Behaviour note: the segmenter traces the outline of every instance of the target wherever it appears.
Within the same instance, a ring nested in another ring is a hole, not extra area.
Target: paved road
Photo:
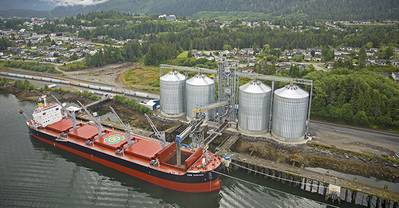
[[[399,152],[399,134],[391,132],[362,128],[336,124],[312,121],[310,125],[310,133],[315,136],[316,140],[320,141],[326,144],[334,145],[341,148],[350,150],[369,151],[369,150],[376,151],[381,151],[387,153],[391,152],[389,151]]]
[[[399,134],[394,133],[363,128],[362,128],[340,125],[329,123],[322,122],[312,121],[310,125],[310,129],[311,133],[313,133],[321,130],[326,131],[331,131],[336,133],[345,134],[362,138],[367,139],[372,139],[385,140],[399,143]]]

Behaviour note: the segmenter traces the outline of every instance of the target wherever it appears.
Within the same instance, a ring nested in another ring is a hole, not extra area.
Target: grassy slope
[[[126,86],[130,88],[151,92],[159,92],[159,71],[160,71],[159,67],[149,66],[145,66],[141,63],[134,67],[135,68],[130,69],[123,73],[120,77],[120,81]]]

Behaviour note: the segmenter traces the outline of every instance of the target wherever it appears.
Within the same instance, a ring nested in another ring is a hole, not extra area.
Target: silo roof
[[[266,93],[272,90],[271,89],[269,86],[268,86],[259,81],[252,81],[248,83],[241,86],[240,85],[240,90],[244,92],[258,94],[262,93]]]
[[[160,80],[165,81],[182,81],[186,79],[186,77],[182,74],[176,71],[172,71],[168,73],[162,76],[161,76]]]
[[[275,93],[277,95],[281,97],[288,98],[296,99],[305,98],[309,96],[309,93],[304,90],[300,88],[296,85],[288,85],[284,87],[276,90]]]
[[[214,84],[214,80],[202,74],[198,74],[193,77],[189,79],[188,79],[186,83],[192,85],[200,86],[204,86]]]

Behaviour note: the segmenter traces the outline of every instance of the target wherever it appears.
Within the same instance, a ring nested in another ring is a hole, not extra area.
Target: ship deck
[[[178,167],[174,158],[176,158],[176,148],[174,143],[171,143],[162,147],[159,141],[151,138],[142,137],[138,135],[134,135],[132,140],[133,144],[125,150],[124,155],[119,155],[115,153],[115,151],[128,143],[124,132],[108,128],[104,128],[101,138],[96,138],[98,133],[97,128],[90,124],[79,121],[78,122],[76,129],[72,129],[72,122],[68,119],[63,119],[44,128],[40,128],[39,131],[52,136],[58,138],[62,132],[67,133],[66,141],[110,155],[131,162],[160,171],[177,175],[182,175],[188,172],[196,173],[201,172],[205,172],[213,170],[220,165],[220,159],[215,155],[211,153],[208,153],[209,162],[204,166],[202,163],[203,153],[202,149],[182,149],[182,162],[183,166]],[[159,163],[158,167],[150,165],[151,160],[157,160]],[[90,139],[94,139],[94,145],[86,145],[85,142]]]

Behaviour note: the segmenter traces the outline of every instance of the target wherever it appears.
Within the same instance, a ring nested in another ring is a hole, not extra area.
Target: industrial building
[[[261,135],[267,133],[269,129],[270,112],[271,100],[271,88],[259,81],[252,81],[239,87],[239,104],[238,117],[239,125],[238,127],[241,132],[246,133],[251,135],[256,134]]]
[[[184,104],[184,98],[186,78],[183,74],[175,71],[166,74],[160,77],[160,94],[161,112],[165,115],[169,117],[179,117],[185,115]]]
[[[193,109],[199,107],[203,107],[207,106],[211,104],[215,101],[215,84],[214,80],[208,77],[203,74],[198,74],[193,77],[187,80],[186,83],[186,94],[185,92],[186,98],[186,112],[187,118],[188,120],[192,119],[195,115],[194,114]],[[208,116],[210,117],[209,113]]]
[[[280,77],[252,74],[242,72],[238,72],[232,67],[225,67],[224,63],[219,65],[219,70],[203,69],[165,65],[161,65],[161,68],[174,69],[161,77],[161,114],[165,116],[176,117],[188,121],[195,119],[197,113],[206,113],[206,121],[219,123],[220,127],[228,122],[230,129],[235,129],[242,134],[253,137],[269,138],[283,143],[294,144],[302,143],[306,142],[308,122],[310,116],[311,98],[313,82],[309,80]],[[198,73],[190,78],[174,70],[192,72]],[[238,87],[240,77],[250,78],[250,81]],[[283,87],[275,89],[275,82],[283,83]],[[216,74],[216,80],[210,78],[205,74]],[[300,85],[306,86],[310,86],[309,92],[301,88]],[[266,81],[271,84],[271,86],[265,85]],[[214,90],[217,85],[217,92]]]

